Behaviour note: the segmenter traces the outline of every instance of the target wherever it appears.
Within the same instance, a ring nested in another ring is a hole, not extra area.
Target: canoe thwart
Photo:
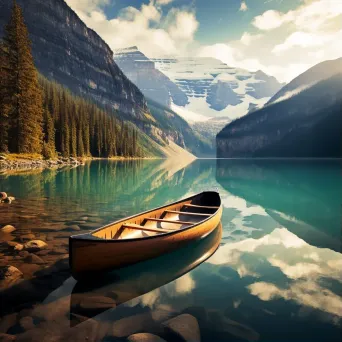
[[[171,210],[167,210],[164,212],[169,213],[178,214],[194,216],[204,216],[209,217],[213,215],[213,214],[194,213],[192,212],[177,211]]]
[[[159,222],[172,223],[182,225],[192,225],[196,222],[179,221],[163,219],[151,218],[146,218],[146,221],[152,221]]]
[[[167,228],[163,229],[146,227],[134,224],[126,223],[128,224],[123,224],[122,227],[127,228],[145,231],[155,232],[160,233],[166,233],[177,229],[173,229]]]

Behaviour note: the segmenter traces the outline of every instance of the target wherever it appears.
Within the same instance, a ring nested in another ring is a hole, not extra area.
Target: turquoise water
[[[79,327],[95,320],[98,331],[93,340],[123,341],[130,333],[139,331],[152,332],[169,339],[160,324],[169,318],[185,313],[193,315],[200,324],[201,341],[340,341],[342,309],[342,261],[341,248],[342,186],[341,161],[289,161],[198,160],[182,168],[169,161],[156,161],[94,162],[80,168],[9,175],[0,175],[0,188],[18,198],[11,206],[0,206],[0,225],[11,223],[17,227],[16,237],[28,232],[40,237],[66,241],[65,230],[75,223],[83,230],[93,229],[118,218],[161,205],[204,190],[219,189],[224,207],[222,223],[207,239],[163,257],[113,273],[107,281],[86,287],[74,281],[65,271],[40,298],[28,301],[22,291],[22,298],[11,299],[15,292],[7,291],[8,305],[15,303],[14,311],[22,310],[22,302],[35,302],[35,309],[27,314],[35,318],[36,334],[43,333],[45,327],[53,334],[68,328],[67,334],[72,334]],[[53,327],[49,326],[52,320],[48,314],[52,309],[62,313],[53,317]],[[24,330],[14,327],[11,333],[22,334]],[[79,324],[79,315],[91,319]],[[73,336],[73,340],[81,339],[75,332]]]

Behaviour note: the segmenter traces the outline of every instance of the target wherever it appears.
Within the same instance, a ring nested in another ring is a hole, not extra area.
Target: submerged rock
[[[6,233],[6,234],[11,233],[17,229],[13,226],[11,225],[7,225],[1,228],[1,232]]]
[[[16,336],[8,334],[5,334],[0,332],[0,341],[3,342],[7,342],[14,341],[16,340]]]
[[[34,254],[29,254],[24,260],[25,262],[35,264],[45,264],[45,263],[41,258]]]
[[[6,288],[14,284],[18,281],[23,277],[23,273],[15,267],[14,266],[6,265],[8,266],[4,266],[0,267],[0,289]]]
[[[130,335],[127,340],[129,342],[166,342],[165,340],[156,335],[155,335],[148,333],[136,333],[138,334]]]
[[[199,326],[196,318],[189,314],[182,314],[169,320],[163,323],[163,325],[167,331],[173,333],[181,338],[185,341],[190,342],[199,342],[201,339]]]
[[[40,251],[38,250],[46,249],[48,246],[44,241],[40,240],[31,240],[24,245],[25,249],[26,249],[31,252]]]
[[[8,197],[6,192],[0,192],[0,200],[3,200],[7,198]]]
[[[35,325],[33,321],[33,318],[29,316],[27,316],[20,319],[19,324],[22,329],[26,331],[31,329],[35,327]]]

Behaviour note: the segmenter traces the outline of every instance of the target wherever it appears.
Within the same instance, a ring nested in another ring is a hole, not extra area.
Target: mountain
[[[226,117],[228,121],[245,115],[251,107],[261,107],[283,86],[275,78],[267,75],[261,71],[251,72],[241,69],[233,68],[218,60],[213,58],[178,58],[176,59],[153,59],[156,67],[173,81],[186,95],[188,99],[188,103],[181,105],[173,102],[171,108],[189,122],[203,122],[209,119]]]
[[[141,130],[146,146],[150,146],[153,151],[159,150],[158,156],[178,155],[183,149],[170,147],[173,143],[172,136],[167,134],[160,129],[157,121],[151,114],[143,94],[125,75],[113,60],[113,52],[97,33],[87,27],[70,7],[62,0],[16,0],[22,8],[26,25],[27,25],[32,43],[32,52],[35,64],[40,73],[48,79],[53,80],[70,90],[74,94],[91,100],[105,109],[109,112],[114,111],[119,118],[130,122]],[[10,16],[12,5],[12,0],[0,0],[0,39],[3,35],[5,26]],[[166,116],[160,120],[169,120]]]
[[[328,61],[313,68],[296,79],[278,93],[267,106],[244,117],[234,121],[223,129],[217,136],[217,157],[308,157],[312,158],[321,157],[342,157],[342,72],[339,66],[342,59],[334,61]],[[288,94],[297,88],[290,98],[284,99],[284,94]],[[298,88],[302,88],[303,84],[310,84],[305,89],[298,93]],[[326,67],[326,74],[322,71],[322,66]],[[332,69],[335,74],[331,77]]]
[[[17,0],[23,11],[25,22],[28,27],[32,44],[32,51],[36,67],[45,77],[55,80],[78,95],[87,96],[100,103],[111,107],[121,112],[139,119],[143,118],[148,109],[143,95],[137,87],[131,83],[114,62],[112,57],[113,53],[109,47],[100,37],[97,33],[87,27],[63,0]],[[4,32],[4,28],[10,16],[12,4],[12,0],[1,0],[0,5],[0,37]]]
[[[201,133],[192,128],[186,121],[169,108],[160,104],[150,99],[147,99],[148,106],[153,116],[158,121],[158,126],[173,142],[197,156],[200,157],[211,157],[215,155],[215,145],[208,137],[204,137]]]
[[[278,102],[289,98],[312,86],[322,80],[332,77],[332,76],[342,72],[342,58],[334,60],[330,60],[322,62],[314,66],[298,76],[285,86],[271,98],[267,104]]]
[[[188,101],[184,92],[166,76],[155,67],[155,63],[147,57],[135,47],[132,47],[124,49],[116,50],[114,54],[114,59],[117,64],[125,74],[142,92],[145,96],[165,106],[170,107],[172,102],[180,106],[186,105]]]

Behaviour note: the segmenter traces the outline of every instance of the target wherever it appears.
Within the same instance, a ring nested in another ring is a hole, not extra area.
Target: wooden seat
[[[196,213],[190,212],[178,211],[170,210],[166,210],[165,213],[169,213],[185,215],[196,216],[204,216],[208,217],[213,215],[211,214]]]
[[[146,218],[146,221],[152,221],[159,222],[172,223],[182,225],[193,225],[194,223],[195,222],[178,221],[164,219],[150,218]]]
[[[178,229],[166,228],[161,229],[157,228],[154,228],[146,227],[134,224],[126,223],[128,224],[123,224],[122,227],[125,228],[134,229],[138,230],[154,232],[161,233],[165,233],[177,230]]]

